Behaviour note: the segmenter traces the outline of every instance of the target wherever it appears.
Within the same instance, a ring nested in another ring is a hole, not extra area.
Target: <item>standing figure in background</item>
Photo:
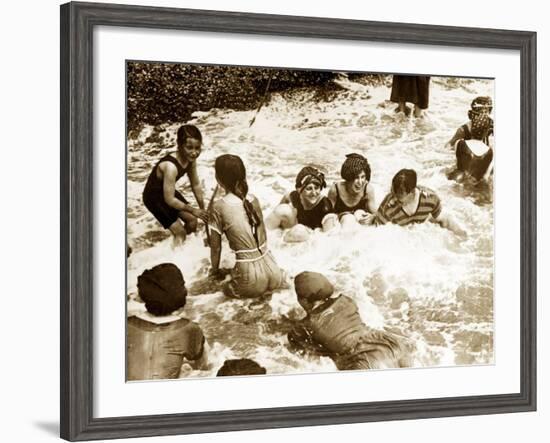
[[[157,162],[149,176],[143,192],[143,203],[165,229],[169,229],[177,244],[181,244],[188,234],[196,231],[198,217],[207,223],[208,215],[204,208],[203,190],[197,172],[196,159],[200,156],[202,145],[202,135],[196,126],[190,125],[182,125],[177,132],[177,151],[166,155]],[[189,176],[190,184],[199,208],[192,207],[184,197],[175,188],[176,182],[186,174]]]
[[[225,360],[222,367],[217,372],[216,376],[231,376],[254,375],[261,375],[266,374],[266,368],[259,365],[256,361],[246,358],[242,358],[238,359],[231,359]]]
[[[390,100],[399,104],[395,112],[402,112],[406,115],[410,115],[410,108],[406,106],[407,102],[414,104],[414,117],[421,117],[423,110],[427,109],[429,105],[429,88],[430,76],[421,76],[395,75],[393,77]]]
[[[257,198],[249,194],[245,167],[240,157],[228,153],[215,158],[215,172],[217,183],[225,190],[226,195],[212,205],[212,211],[210,218],[211,275],[220,279],[226,276],[220,268],[221,248],[221,238],[224,233],[228,240],[230,247],[236,255],[236,265],[231,271],[232,279],[223,286],[224,294],[229,297],[238,298],[250,298],[259,297],[282,287],[284,280],[284,275],[268,249],[266,231],[260,204]]]

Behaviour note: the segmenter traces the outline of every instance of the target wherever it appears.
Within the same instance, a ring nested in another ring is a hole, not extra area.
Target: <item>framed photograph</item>
[[[528,32],[102,4],[68,3],[61,7],[61,437],[71,441],[529,411],[536,410],[536,33]]]

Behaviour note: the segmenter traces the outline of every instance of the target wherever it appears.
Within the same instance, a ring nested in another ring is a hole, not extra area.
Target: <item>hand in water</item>
[[[455,230],[455,234],[462,240],[467,240],[468,236],[467,232],[460,228],[458,228]]]
[[[366,213],[366,214],[362,216],[357,220],[359,224],[366,226],[368,226],[373,225],[375,220],[375,216],[374,214]]]
[[[220,281],[225,280],[226,276],[230,274],[231,270],[226,268],[221,268],[216,270],[212,269],[210,270],[209,275],[211,277],[215,278],[215,279]]]

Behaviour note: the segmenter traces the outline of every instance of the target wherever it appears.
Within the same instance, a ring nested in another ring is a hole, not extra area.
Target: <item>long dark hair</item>
[[[226,189],[234,194],[242,200],[245,211],[255,239],[259,248],[259,243],[257,229],[261,225],[262,220],[250,201],[246,198],[248,191],[248,186],[246,178],[246,170],[242,159],[238,156],[230,154],[225,154],[216,158],[215,163],[215,170],[216,176],[219,181]]]

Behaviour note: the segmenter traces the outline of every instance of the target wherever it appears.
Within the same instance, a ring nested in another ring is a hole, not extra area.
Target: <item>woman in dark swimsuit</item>
[[[354,153],[348,154],[341,168],[341,175],[344,180],[333,184],[329,190],[328,196],[339,219],[342,225],[353,226],[358,222],[361,224],[371,224],[373,220],[372,214],[376,211],[373,188],[369,183],[371,176],[371,170],[367,159],[363,156],[359,154]]]
[[[333,212],[332,205],[329,199],[321,194],[322,189],[326,187],[326,183],[324,178],[324,174],[314,167],[310,166],[305,166],[298,174],[296,180],[296,189],[283,197],[280,203],[269,216],[266,220],[266,225],[271,229],[281,228],[283,229],[292,228],[284,238],[288,241],[304,241],[308,236],[310,230],[318,228],[325,228],[323,221],[327,215]]]
[[[493,133],[493,121],[489,114],[492,110],[492,101],[490,97],[477,97],[472,103],[471,108],[468,112],[469,122],[461,126],[456,132],[452,139],[448,142],[448,146],[455,149],[456,157],[456,169],[448,174],[448,178],[459,181],[466,177],[470,177],[477,181],[488,178],[492,172],[493,168],[493,150],[490,144]]]
[[[143,192],[143,203],[165,229],[169,229],[177,241],[183,242],[187,234],[195,231],[197,227],[197,218],[207,221],[208,216],[204,208],[203,191],[199,180],[195,161],[201,153],[202,135],[196,127],[191,125],[182,125],[177,132],[177,152],[168,154],[161,158],[154,167],[148,179]],[[200,209],[190,206],[186,199],[175,189],[176,182],[186,174],[189,178],[192,189]]]

